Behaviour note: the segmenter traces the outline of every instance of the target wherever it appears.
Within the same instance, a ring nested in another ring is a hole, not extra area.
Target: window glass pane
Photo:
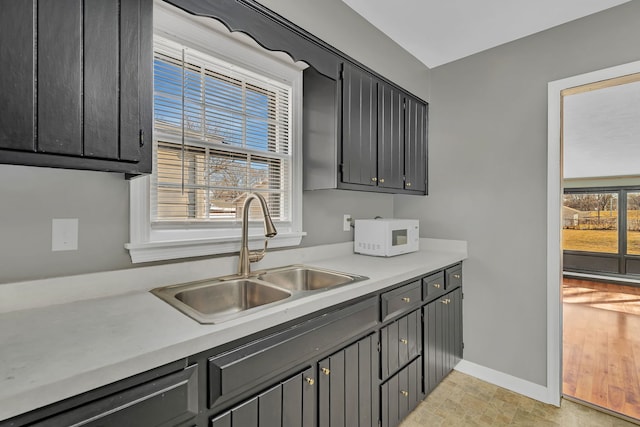
[[[640,255],[640,192],[629,192],[627,195],[627,254]]]
[[[618,253],[618,193],[599,192],[601,193],[577,193],[564,195],[563,212],[563,230],[562,237],[564,250],[610,253]]]
[[[154,221],[234,221],[241,216],[242,203],[248,192],[262,192],[268,202],[273,221],[291,221],[291,203],[289,130],[291,87],[260,76],[246,74],[238,67],[231,67],[214,58],[158,37],[155,41],[154,78],[154,101],[156,149],[155,179],[152,194]],[[250,217],[254,217],[253,208]]]

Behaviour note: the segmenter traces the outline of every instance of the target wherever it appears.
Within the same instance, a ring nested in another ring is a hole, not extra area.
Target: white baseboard
[[[460,372],[477,378],[484,381],[548,404],[556,404],[550,397],[550,393],[547,387],[509,375],[462,359],[454,369]]]

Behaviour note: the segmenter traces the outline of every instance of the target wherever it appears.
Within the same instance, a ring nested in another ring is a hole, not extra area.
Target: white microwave
[[[390,257],[419,250],[419,221],[411,219],[365,219],[361,220],[355,219],[354,246],[354,252],[367,255]]]

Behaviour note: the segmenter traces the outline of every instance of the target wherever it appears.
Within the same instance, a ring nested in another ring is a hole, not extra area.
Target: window
[[[301,239],[301,164],[300,147],[301,69],[290,62],[286,63],[257,48],[235,40],[213,28],[204,27],[201,20],[187,17],[164,6],[154,17],[157,27],[154,39],[154,171],[151,176],[133,180],[131,186],[131,243],[127,244],[134,262],[233,252],[239,249],[243,201],[250,192],[260,192],[265,198],[279,234],[268,244],[273,247],[298,245]],[[250,240],[264,240],[261,222],[254,222],[249,229]],[[179,38],[162,30],[163,24],[171,19],[171,29],[183,28]],[[253,203],[249,215],[251,220],[261,220],[258,204]],[[176,15],[180,20],[181,25],[176,25]]]
[[[563,229],[562,233],[564,250],[609,253],[618,253],[618,193],[612,192],[588,192],[586,193],[568,193],[564,195],[563,212]]]

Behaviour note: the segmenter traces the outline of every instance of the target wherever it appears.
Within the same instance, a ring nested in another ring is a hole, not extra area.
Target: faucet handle
[[[250,251],[249,254],[249,261],[252,262],[257,262],[263,259],[265,255],[267,250],[268,242],[269,238],[265,238],[264,243],[264,248],[260,251]]]

